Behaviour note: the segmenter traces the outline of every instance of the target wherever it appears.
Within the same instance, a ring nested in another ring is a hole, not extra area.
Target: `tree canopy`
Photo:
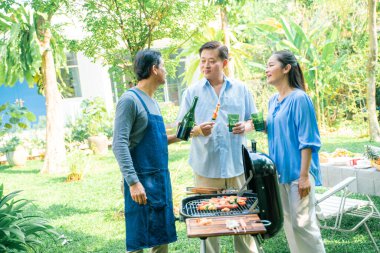
[[[89,36],[81,43],[81,47],[87,56],[104,59],[105,63],[115,68],[121,68],[131,78],[131,64],[136,53],[143,48],[157,47],[164,48],[167,56],[180,50],[181,45],[199,31],[199,27],[204,26],[209,19],[210,10],[204,6],[203,1],[171,0],[166,1],[156,0],[132,0],[128,1],[120,0],[108,0],[102,1],[86,0],[84,6],[84,16],[83,21]],[[163,39],[168,39],[163,46],[158,43]]]

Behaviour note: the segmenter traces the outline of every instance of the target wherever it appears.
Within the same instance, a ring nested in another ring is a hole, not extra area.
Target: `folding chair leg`
[[[380,217],[380,213],[376,206],[376,205],[373,204],[373,207],[378,216],[379,219]],[[372,201],[372,203],[373,203],[373,202]]]
[[[364,223],[365,229],[366,229],[375,247],[376,251],[376,252],[380,253],[379,247],[378,247],[374,238],[371,232],[366,223],[365,221]]]

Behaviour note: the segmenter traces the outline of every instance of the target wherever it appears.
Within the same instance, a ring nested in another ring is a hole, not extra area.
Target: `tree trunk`
[[[226,70],[225,68],[225,73],[228,77],[233,78],[234,78],[234,65],[233,56],[231,52],[231,46],[229,32],[228,23],[227,12],[226,7],[222,6],[221,8],[220,6],[221,21],[223,34],[224,36],[224,45],[227,46],[227,47],[229,51],[229,60]]]
[[[62,98],[57,86],[56,77],[56,73],[53,55],[50,46],[50,39],[51,35],[49,30],[45,30],[44,43],[41,44],[44,49],[42,56],[42,68],[43,82],[45,87],[46,107],[47,122],[46,125],[46,151],[44,164],[41,173],[61,173],[66,171],[65,163],[66,157],[66,153],[64,141],[64,126],[62,114]]]
[[[369,128],[370,140],[375,141],[380,141],[380,129],[379,124],[377,119],[376,108],[376,69],[377,55],[378,51],[376,27],[376,0],[368,0],[368,9],[369,31],[369,55],[367,67],[368,75],[367,97],[367,101],[369,124]]]

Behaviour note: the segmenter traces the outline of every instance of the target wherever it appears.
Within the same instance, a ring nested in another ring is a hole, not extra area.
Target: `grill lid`
[[[259,212],[260,219],[271,221],[271,225],[267,228],[267,232],[264,237],[268,238],[272,237],[281,230],[283,223],[283,213],[278,184],[278,177],[274,162],[266,155],[261,153],[247,152],[249,151],[242,145],[243,161],[246,179],[252,172],[254,176],[252,180],[248,183],[247,188],[256,194],[259,200],[260,214]]]

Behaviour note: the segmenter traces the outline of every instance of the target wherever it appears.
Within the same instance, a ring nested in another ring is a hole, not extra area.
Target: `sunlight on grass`
[[[62,247],[60,240],[55,244],[46,238],[42,238],[47,247],[42,251],[48,253],[85,252],[112,253],[125,252],[125,228],[123,214],[123,197],[120,191],[120,184],[121,174],[111,151],[105,156],[92,156],[91,168],[80,182],[65,183],[65,176],[43,175],[38,173],[43,163],[39,161],[28,161],[27,166],[21,168],[5,166],[0,166],[0,177],[6,192],[22,190],[21,197],[35,200],[35,205],[29,208],[34,211],[42,212],[58,230],[59,234],[63,235],[70,241]],[[185,142],[169,146],[169,167],[171,174],[175,212],[177,217],[181,200],[187,196],[185,190],[186,186],[193,186],[193,174],[188,162],[188,156],[190,144]],[[367,252],[374,252],[365,231],[360,230],[353,234],[334,233],[324,230],[322,234],[326,245],[327,252],[361,252],[364,247]],[[170,245],[169,252],[194,253],[199,252],[200,239],[189,239],[186,235],[186,227],[184,222],[177,221],[178,241]],[[337,147],[344,147],[351,151],[357,152],[366,144],[370,143],[366,138],[341,138],[338,136],[321,138],[324,144],[322,150],[333,151]],[[289,253],[285,236],[282,230],[278,235],[264,242],[264,248],[267,253]],[[228,253],[233,251],[233,237],[223,237],[221,241],[221,252]],[[255,138],[258,143],[258,150],[264,150],[267,146],[265,135],[260,133],[251,133],[249,138]],[[376,238],[380,238],[380,229],[378,223],[373,222],[369,224]],[[380,207],[380,197],[373,197],[375,204]]]

